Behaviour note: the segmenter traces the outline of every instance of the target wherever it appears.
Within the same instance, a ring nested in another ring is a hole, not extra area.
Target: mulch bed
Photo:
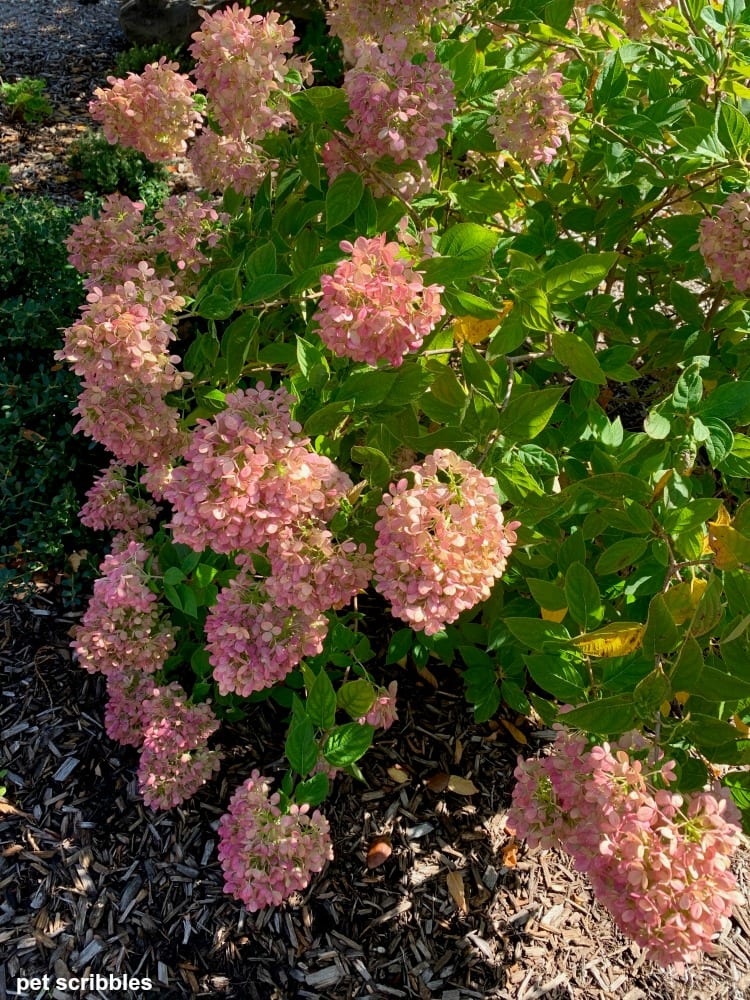
[[[76,620],[41,597],[0,606],[0,769],[6,768],[7,797],[0,805],[0,997],[12,996],[16,976],[115,974],[153,978],[154,990],[131,996],[249,998],[253,1000],[381,998],[547,1000],[669,1000],[740,1000],[750,994],[750,924],[744,911],[720,941],[718,954],[681,978],[647,964],[639,948],[625,941],[562,854],[509,855],[504,819],[519,745],[503,725],[473,725],[455,672],[433,666],[439,689],[410,668],[398,668],[400,720],[363,759],[366,786],[341,777],[325,811],[332,824],[336,858],[305,892],[283,907],[252,915],[225,893],[215,849],[217,822],[234,788],[256,767],[269,774],[281,765],[284,725],[269,704],[257,706],[244,723],[224,727],[219,734],[226,757],[218,778],[182,807],[163,813],[144,808],[135,785],[136,752],[109,741],[102,726],[103,683],[71,663],[68,632]],[[367,868],[368,847],[386,842],[393,852],[378,868]],[[445,786],[449,774],[472,781],[478,792],[458,795]],[[742,887],[748,891],[750,867],[744,854],[737,865]],[[528,733],[532,749],[542,741]],[[75,994],[55,990],[58,1000]],[[107,997],[92,990],[83,997]]]

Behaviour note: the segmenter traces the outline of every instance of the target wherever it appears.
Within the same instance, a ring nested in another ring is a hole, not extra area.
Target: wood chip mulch
[[[0,800],[0,964],[0,1000],[13,995],[17,976],[116,974],[153,978],[153,990],[128,996],[248,998],[254,1000],[381,998],[535,1000],[698,1000],[738,1000],[750,996],[750,920],[743,909],[719,943],[718,953],[680,978],[646,963],[639,949],[625,941],[562,854],[520,852],[515,864],[504,827],[518,745],[504,726],[472,724],[456,674],[433,665],[440,689],[407,668],[397,668],[400,720],[362,761],[367,786],[339,777],[333,798],[323,807],[332,824],[336,858],[305,892],[283,907],[252,915],[224,892],[216,848],[216,825],[234,788],[256,767],[271,775],[281,764],[284,727],[268,705],[257,706],[242,725],[225,726],[220,735],[226,756],[219,777],[185,806],[165,813],[145,809],[136,792],[136,752],[111,742],[102,731],[103,683],[71,663],[68,632],[76,621],[40,596],[29,602],[0,605],[0,769],[6,769],[7,798]],[[744,852],[737,867],[741,886],[748,892],[750,865]],[[107,993],[54,991],[51,997],[107,997]],[[367,852],[383,864],[368,869]],[[527,732],[533,749],[542,742]]]

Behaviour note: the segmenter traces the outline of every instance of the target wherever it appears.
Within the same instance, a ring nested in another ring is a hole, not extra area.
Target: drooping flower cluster
[[[89,111],[93,119],[101,123],[104,134],[110,143],[120,143],[140,151],[154,162],[169,160],[186,152],[188,139],[193,136],[202,122],[202,115],[195,109],[193,96],[197,88],[185,75],[179,72],[179,66],[163,57],[158,62],[146,66],[142,74],[129,73],[125,79],[108,77],[109,89],[97,88],[94,93],[96,99],[90,102]]]
[[[276,11],[262,16],[235,5],[211,14],[201,10],[202,28],[194,34],[190,52],[196,62],[194,76],[199,86],[205,90],[211,104],[211,109],[225,135],[250,140],[257,140],[294,122],[287,100],[288,95],[300,89],[301,84],[288,79],[295,72],[304,83],[311,83],[313,75],[310,63],[305,58],[290,56],[296,39],[292,21],[280,22],[280,16]]]
[[[206,648],[221,695],[233,692],[243,697],[271,686],[281,680],[306,656],[313,656],[321,653],[328,626],[328,620],[318,612],[307,613],[296,607],[279,605],[272,601],[264,584],[254,579],[249,571],[243,569],[230,583],[220,591],[216,602],[209,610],[205,626],[207,640]]]
[[[354,51],[361,41],[382,43],[387,36],[402,37],[408,41],[410,53],[427,45],[429,26],[437,20],[453,20],[457,6],[448,0],[330,0],[326,18],[332,33],[342,41],[346,59],[354,62]]]
[[[173,683],[165,687],[155,688],[142,704],[142,737],[140,762],[138,770],[139,789],[146,805],[154,809],[170,809],[191,797],[220,767],[221,753],[207,748],[207,740],[220,726],[208,703],[193,705],[188,703],[186,694],[179,684]]]
[[[488,598],[493,584],[503,573],[516,538],[516,522],[505,525],[492,480],[450,450],[442,449],[434,452],[409,470],[412,486],[406,476],[391,485],[378,509],[377,536],[374,561],[376,588],[391,603],[393,614],[405,621],[415,630],[431,635],[458,618],[461,612]]]
[[[308,885],[312,874],[320,872],[333,855],[329,824],[319,810],[310,813],[309,806],[290,806],[288,812],[281,813],[279,793],[269,794],[271,780],[263,776],[256,770],[233,795],[227,813],[220,819],[218,851],[225,877],[225,891],[243,902],[251,913],[268,906],[277,906]]]
[[[72,228],[71,234],[66,240],[69,261],[81,274],[88,275],[90,284],[113,285],[121,282],[126,272],[148,258],[143,222],[144,202],[136,202],[121,194],[115,193],[104,197],[98,216],[88,215]]]
[[[260,145],[241,138],[222,136],[210,130],[204,132],[197,138],[190,151],[189,158],[194,171],[203,187],[212,192],[223,192],[231,187],[238,193],[250,197],[257,192],[267,174],[277,168],[279,162],[268,156]]]
[[[744,293],[750,289],[750,191],[732,192],[714,217],[701,219],[698,246],[713,280],[733,283],[739,292]]]
[[[132,497],[127,488],[127,478],[125,466],[113,460],[108,467],[96,478],[93,487],[86,493],[87,499],[78,515],[83,524],[95,530],[108,530],[125,533],[137,538],[146,537],[154,532],[149,523],[157,513],[157,507],[150,501]]]
[[[569,140],[569,124],[574,119],[566,100],[560,93],[563,80],[562,74],[557,70],[534,68],[517,77],[497,94],[496,101],[497,113],[488,118],[488,128],[494,139],[501,155],[498,160],[503,164],[503,153],[523,163],[551,163],[563,142]]]
[[[429,188],[431,174],[425,158],[437,149],[452,119],[455,102],[452,78],[446,68],[436,61],[433,50],[428,50],[425,63],[416,66],[406,55],[406,37],[396,39],[389,37],[381,48],[375,44],[358,46],[356,65],[345,74],[344,88],[352,113],[345,123],[351,134],[345,141],[334,137],[323,147],[322,155],[330,180],[352,168],[363,173],[376,195],[387,194],[387,186],[378,182],[378,173],[365,169],[373,166],[383,157],[389,157],[398,165],[404,165],[403,173],[397,173],[388,181],[405,196],[413,196]]]
[[[587,751],[585,737],[563,733],[557,739],[551,756],[519,762],[508,827],[532,846],[563,847],[573,858],[578,869],[588,874],[596,896],[612,913],[617,925],[646,950],[649,957],[662,966],[675,965],[678,969],[711,950],[711,939],[727,922],[733,906],[743,901],[730,868],[731,857],[740,842],[739,814],[725,790],[683,796],[666,788],[674,779],[674,761],[661,764],[650,775],[636,753],[642,739],[625,737],[615,747],[605,744]]]
[[[144,566],[150,553],[141,542],[131,541],[121,552],[107,556],[100,567],[102,575],[94,584],[93,595],[77,629],[72,645],[81,666],[91,673],[100,672],[107,675],[120,671],[136,670],[143,674],[152,674],[159,670],[175,644],[171,629],[159,614],[156,595],[149,589]]]
[[[358,237],[354,244],[344,240],[340,247],[352,257],[338,264],[333,275],[323,275],[321,279],[322,297],[314,317],[319,325],[319,334],[325,345],[338,355],[376,366],[382,359],[398,367],[406,354],[419,349],[423,340],[433,329],[445,311],[440,302],[441,285],[424,286],[422,276],[414,270],[408,257],[403,257],[398,242],[387,243],[385,233],[375,238]]]

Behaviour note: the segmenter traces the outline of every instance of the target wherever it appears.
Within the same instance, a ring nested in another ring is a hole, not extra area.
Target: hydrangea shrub
[[[355,776],[376,732],[398,723],[397,680],[383,671],[405,657],[461,667],[478,723],[501,711],[565,729],[551,755],[519,764],[511,823],[530,845],[564,845],[624,929],[659,962],[691,962],[706,949],[739,898],[728,864],[750,804],[750,683],[745,676],[750,626],[750,399],[746,241],[750,127],[743,109],[750,17],[741,1],[593,5],[554,1],[368,4],[332,0],[328,19],[350,62],[341,89],[311,86],[311,66],[293,53],[294,26],[235,6],[205,17],[192,49],[197,64],[191,79],[162,62],[97,94],[92,110],[111,138],[161,157],[188,155],[200,189],[144,221],[143,206],[115,195],[68,240],[72,261],[86,276],[87,300],[58,353],[83,378],[79,426],[113,454],[81,513],[87,524],[117,532],[74,643],[81,665],[107,675],[109,735],[141,749],[140,786],[149,805],[165,809],[194,793],[221,766],[215,728],[268,692],[287,710],[286,772],[276,792],[258,770],[236,791],[219,828],[226,887],[250,909],[279,904],[306,885],[332,855],[329,825],[318,809],[341,769]],[[388,644],[358,598],[365,592],[394,616]]]

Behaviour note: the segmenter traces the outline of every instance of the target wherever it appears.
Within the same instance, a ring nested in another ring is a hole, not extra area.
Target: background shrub
[[[161,204],[168,192],[167,172],[162,165],[149,162],[144,155],[134,150],[111,145],[100,131],[90,130],[71,145],[68,162],[71,170],[79,174],[87,190],[99,194],[109,194],[118,191],[136,200],[144,201],[149,209],[154,210]]]
[[[45,198],[31,198],[0,203],[0,241],[5,251],[0,258],[0,401],[4,430],[0,440],[0,592],[20,587],[36,573],[66,574],[65,600],[75,597],[69,555],[84,550],[94,552],[101,543],[77,521],[77,512],[94,471],[104,464],[103,451],[71,432],[76,420],[70,413],[79,390],[78,377],[53,361],[53,353],[59,346],[61,329],[75,318],[82,294],[81,278],[68,263],[64,240],[76,218],[93,208],[90,200],[79,210],[62,207]]]

